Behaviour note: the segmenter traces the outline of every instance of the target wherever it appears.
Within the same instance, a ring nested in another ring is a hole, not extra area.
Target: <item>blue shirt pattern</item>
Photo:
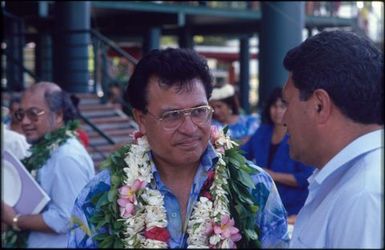
[[[287,228],[286,213],[279,196],[276,188],[270,176],[260,168],[256,167],[260,172],[252,177],[258,187],[254,194],[260,205],[256,222],[259,226],[261,230],[260,235],[260,239],[262,247],[287,247],[289,241]],[[99,173],[83,190],[77,199],[73,211],[72,216],[74,223],[68,237],[68,247],[75,248],[95,248],[97,247],[92,237],[102,232],[103,230],[97,232],[90,227],[89,218],[93,215],[94,207],[91,202],[91,199],[94,194],[104,190],[108,190],[110,186],[110,174],[108,169]],[[176,198],[161,180],[155,165],[151,167],[155,179],[156,187],[164,196],[164,202],[167,213],[168,226],[167,227],[171,237],[168,243],[170,248],[187,248],[187,241],[186,226],[184,226],[180,216],[180,210],[178,202]],[[210,143],[203,156],[199,167],[195,176],[191,190],[187,208],[186,217],[189,218],[195,202],[198,198],[200,191],[207,178],[207,174],[208,170],[212,169],[218,157]]]
[[[269,169],[276,172],[293,174],[299,186],[295,187],[283,184],[277,182],[276,185],[284,205],[288,213],[288,215],[297,214],[304,204],[305,201],[308,194],[307,186],[308,186],[307,178],[311,175],[315,168],[303,164],[297,161],[291,160],[289,153],[288,136],[286,135],[280,143],[274,156]],[[273,132],[273,127],[270,125],[262,124],[248,142],[240,148],[245,152],[246,158],[255,162],[259,167],[267,167],[268,156]]]

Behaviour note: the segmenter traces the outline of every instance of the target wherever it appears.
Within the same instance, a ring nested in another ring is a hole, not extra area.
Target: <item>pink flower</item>
[[[227,215],[222,215],[221,220],[221,225],[215,224],[213,228],[214,232],[214,233],[221,236],[221,238],[228,239],[229,239],[233,242],[237,242],[238,241],[242,238],[239,232],[239,228],[238,230],[234,225],[235,224],[233,219],[229,219],[231,218]]]
[[[119,197],[123,199],[127,199],[131,202],[134,203],[136,200],[136,192],[139,190],[144,188],[146,184],[144,181],[139,181],[141,180],[136,179],[133,184],[132,186],[128,185],[123,186],[120,188],[119,189]]]
[[[124,199],[118,199],[118,201],[117,201],[120,207],[120,216],[124,218],[128,218],[129,216],[133,214],[134,210],[134,204],[129,201],[130,200]]]
[[[132,186],[128,185],[123,186],[118,190],[119,192],[119,198],[117,202],[120,207],[120,216],[124,218],[126,218],[133,214],[135,208],[134,204],[136,201],[136,192],[139,190],[144,188],[146,184],[144,181],[139,181],[141,180],[136,179],[133,184]]]
[[[220,135],[220,132],[218,127],[213,125],[210,128],[210,136],[211,142],[214,146],[215,144],[215,142],[219,139]]]

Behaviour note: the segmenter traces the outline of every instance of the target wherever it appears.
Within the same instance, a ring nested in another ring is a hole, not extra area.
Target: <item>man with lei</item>
[[[8,230],[2,233],[2,246],[8,248],[63,248],[67,246],[67,232],[69,228],[71,211],[75,200],[80,191],[95,175],[94,167],[91,157],[75,136],[77,136],[75,131],[78,127],[79,123],[76,119],[76,111],[73,106],[69,95],[56,84],[48,82],[39,82],[26,89],[21,98],[21,108],[14,115],[20,122],[27,141],[31,146],[29,150],[31,155],[21,160],[27,169],[35,178],[42,188],[49,196],[50,200],[43,210],[38,214],[20,214],[12,207],[2,201],[2,223],[7,224]]]
[[[212,82],[207,62],[191,49],[170,49],[154,50],[140,60],[128,83],[126,98],[133,108],[133,112],[140,129],[134,136],[134,140],[111,155],[102,165],[107,168],[100,172],[85,188],[76,200],[72,216],[73,225],[69,237],[68,247],[107,248],[201,248],[286,247],[288,243],[286,213],[271,177],[260,168],[245,160],[235,143],[227,137],[225,131],[212,130],[210,124],[213,111],[208,102],[212,89]]]

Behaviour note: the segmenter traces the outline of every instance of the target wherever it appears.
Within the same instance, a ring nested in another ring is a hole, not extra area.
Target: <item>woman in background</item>
[[[260,122],[259,116],[252,114],[250,115],[240,114],[240,109],[238,100],[233,86],[229,84],[225,84],[220,87],[214,87],[209,103],[214,110],[212,122],[212,125],[216,126],[221,128],[227,125],[228,127],[228,134],[232,139],[236,141],[240,144],[246,143],[254,133],[259,126]]]
[[[302,207],[306,199],[308,193],[307,186],[308,184],[307,179],[315,168],[307,166],[299,162],[292,160],[289,155],[288,135],[286,133],[286,127],[283,122],[283,116],[286,109],[286,106],[282,98],[282,88],[275,88],[267,101],[263,115],[263,123],[247,143],[241,147],[245,154],[246,158],[253,161],[259,166],[264,168],[272,177],[275,182],[283,203],[288,213],[288,223],[294,224],[296,215]]]

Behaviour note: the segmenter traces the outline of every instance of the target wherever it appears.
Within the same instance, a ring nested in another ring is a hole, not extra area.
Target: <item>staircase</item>
[[[84,116],[109,137],[110,137],[115,144],[109,142],[89,125],[82,121],[81,128],[86,131],[89,137],[90,144],[87,149],[93,159],[96,171],[99,171],[99,164],[110,154],[121,146],[130,142],[130,134],[138,129],[136,122],[120,110],[106,104],[101,104],[99,99],[95,94],[83,93],[77,93],[76,96],[80,97],[79,109],[82,115]]]

